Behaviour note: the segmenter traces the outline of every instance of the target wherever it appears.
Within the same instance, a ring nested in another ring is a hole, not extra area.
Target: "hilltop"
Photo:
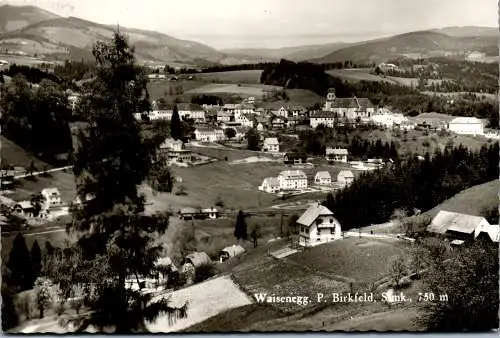
[[[3,33],[16,30],[21,29],[32,24],[48,20],[54,19],[60,17],[53,13],[44,10],[34,6],[18,6],[4,5],[0,7],[0,34]]]
[[[321,58],[310,60],[316,63],[323,63],[340,62],[346,60],[350,60],[355,63],[378,63],[404,56],[415,58],[422,58],[436,56],[463,56],[466,51],[486,51],[490,53],[495,52],[490,46],[497,46],[497,37],[488,35],[476,36],[453,36],[434,31],[421,31],[397,35],[392,37],[370,41],[360,44],[337,50]],[[498,48],[496,48],[496,54],[487,56],[498,56]]]
[[[499,184],[498,180],[487,182],[464,190],[430,210],[426,212],[430,217],[434,217],[439,211],[443,210],[463,213],[478,216],[482,216],[484,210],[496,207],[499,201]]]

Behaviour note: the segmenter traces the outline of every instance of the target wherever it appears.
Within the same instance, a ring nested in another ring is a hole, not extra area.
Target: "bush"
[[[395,288],[400,289],[404,289],[410,287],[412,283],[412,281],[410,277],[404,277],[400,279],[397,286],[394,286]]]
[[[195,274],[194,283],[199,283],[204,281],[214,276],[218,273],[218,271],[215,265],[211,264],[206,264],[200,266],[195,269]]]

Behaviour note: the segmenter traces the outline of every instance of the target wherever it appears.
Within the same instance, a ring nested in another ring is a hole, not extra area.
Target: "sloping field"
[[[282,88],[277,86],[263,85],[247,85],[225,84],[208,84],[206,85],[190,90],[185,93],[190,94],[216,94],[221,93],[234,94],[248,96],[253,96],[257,98],[262,98],[266,91],[277,90]]]
[[[155,333],[179,331],[193,325],[227,310],[251,304],[252,300],[235,285],[229,276],[223,276],[173,292],[170,297],[172,306],[181,306],[188,302],[187,318],[181,319],[170,325],[167,317],[161,317],[153,323],[147,325],[148,330]]]
[[[300,265],[305,265],[317,270],[342,276],[353,279],[360,282],[370,282],[378,280],[387,275],[388,263],[393,256],[405,255],[407,248],[407,243],[394,240],[385,240],[360,238],[346,238],[305,250],[303,253],[286,258]]]
[[[36,167],[41,170],[46,166],[49,168],[51,167],[46,163],[38,159],[34,156],[25,151],[24,149],[13,142],[9,140],[3,136],[0,136],[0,140],[1,152],[2,160],[8,164],[13,166],[28,167],[31,163],[33,161]]]
[[[6,196],[16,201],[28,199],[35,193],[40,193],[42,189],[51,187],[58,188],[61,194],[62,203],[71,203],[76,196],[76,185],[74,176],[70,169],[67,172],[59,171],[51,173],[46,178],[40,175],[32,180],[26,179],[24,178],[16,181],[16,190],[11,194],[6,194]]]
[[[255,259],[247,260],[241,259],[241,263],[232,270],[233,276],[236,283],[247,293],[251,295],[264,294],[264,295],[282,297],[302,297],[303,303],[297,303],[290,302],[280,303],[267,303],[279,310],[288,313],[294,313],[317,305],[317,293],[331,294],[333,292],[340,292],[345,291],[349,288],[345,283],[335,280],[323,274],[313,272],[303,266],[288,263],[282,259],[277,259],[266,255]]]
[[[356,82],[364,80],[365,81],[380,82],[384,81],[389,83],[396,84],[397,82],[389,78],[372,74],[369,73],[373,70],[370,68],[367,69],[363,68],[358,69],[336,69],[328,70],[327,73],[335,77],[352,82]]]
[[[230,71],[222,72],[206,73],[202,73],[194,75],[194,80],[201,80],[205,81],[210,82],[214,81],[224,83],[230,83],[254,84],[260,84],[260,79],[262,70],[241,70],[239,71]]]
[[[487,208],[492,208],[498,206],[499,202],[499,191],[500,185],[498,180],[494,180],[483,184],[474,186],[468,189],[464,190],[432,209],[426,212],[430,217],[434,217],[441,210],[464,213],[467,214],[481,216],[483,210]]]

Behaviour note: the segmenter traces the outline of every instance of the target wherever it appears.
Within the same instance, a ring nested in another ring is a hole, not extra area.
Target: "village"
[[[63,17],[35,7],[0,6],[16,20],[0,20],[0,98],[0,223],[2,242],[2,331],[13,334],[86,332],[93,333],[384,331],[483,331],[497,325],[498,299],[498,247],[500,240],[498,180],[499,127],[494,62],[498,62],[497,50],[491,51],[494,34],[485,27],[433,29],[356,42],[333,44],[247,49],[210,47],[199,41],[181,40],[162,32],[96,23],[73,17]],[[322,25],[320,12],[310,5],[314,24]],[[253,17],[259,5],[248,6],[244,16]],[[379,8],[366,14],[383,17]],[[165,25],[173,20],[168,7]],[[208,26],[217,27],[218,18]]]

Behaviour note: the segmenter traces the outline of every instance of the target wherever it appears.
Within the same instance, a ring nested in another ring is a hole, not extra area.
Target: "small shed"
[[[192,219],[199,214],[200,214],[199,210],[196,209],[191,207],[185,207],[187,208],[182,208],[179,212],[179,217],[184,220],[188,220]]]
[[[184,261],[182,268],[182,272],[186,278],[186,284],[190,285],[193,283],[196,271],[196,269],[202,266],[207,265],[211,265],[212,262],[209,256],[204,252],[194,252],[188,255],[187,255]]]
[[[245,250],[242,246],[238,245],[232,245],[234,246],[227,247],[221,250],[221,251],[219,255],[219,262],[221,263],[231,258],[241,254],[245,252]]]

